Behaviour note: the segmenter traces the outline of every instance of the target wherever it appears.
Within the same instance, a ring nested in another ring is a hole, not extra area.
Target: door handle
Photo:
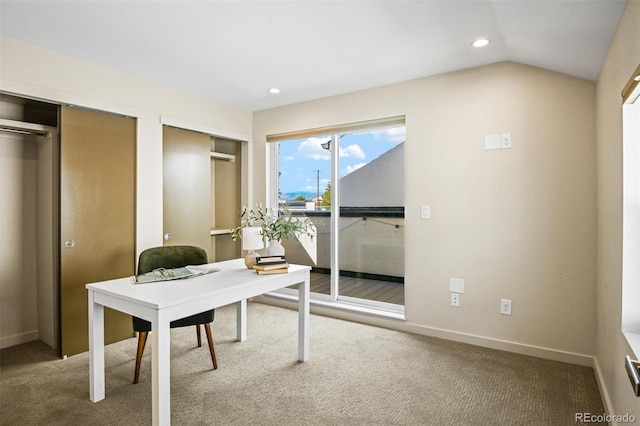
[[[66,248],[73,248],[75,245],[75,241],[70,239],[68,240],[66,240],[64,244]]]
[[[640,361],[636,360],[632,360],[628,354],[625,358],[625,367],[633,389],[636,397],[640,396]]]

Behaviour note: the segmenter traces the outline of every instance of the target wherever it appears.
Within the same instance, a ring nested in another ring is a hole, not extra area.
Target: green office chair
[[[177,268],[189,265],[197,265],[209,263],[206,251],[201,248],[192,246],[162,246],[145,250],[139,255],[138,274],[143,274],[159,268]],[[200,324],[203,324],[206,332],[214,370],[217,369],[217,365],[210,325],[214,319],[214,309],[171,322],[170,328],[196,325],[198,347],[201,347],[201,339]],[[151,323],[133,316],[133,330],[139,333],[134,379],[133,384],[138,383],[141,360],[148,335],[151,330]]]

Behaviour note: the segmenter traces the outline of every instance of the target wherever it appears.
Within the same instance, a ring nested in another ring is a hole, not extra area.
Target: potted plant
[[[278,211],[265,207],[261,204],[257,204],[254,208],[250,209],[243,207],[240,217],[241,221],[240,226],[232,230],[231,235],[234,241],[241,236],[242,229],[246,227],[260,227],[262,236],[270,242],[267,248],[267,255],[284,255],[284,249],[281,244],[282,238],[293,238],[298,239],[299,235],[313,231],[314,226],[310,219],[306,217],[294,217],[289,210],[283,208]]]

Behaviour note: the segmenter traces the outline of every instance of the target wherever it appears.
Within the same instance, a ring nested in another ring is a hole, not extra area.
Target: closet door
[[[62,106],[60,131],[61,135],[61,278],[60,285],[61,355],[71,355],[88,350],[88,308],[86,284],[93,282],[129,276],[135,273],[135,120],[110,114]],[[110,343],[133,336],[131,316],[105,308],[105,343]]]
[[[211,260],[211,166],[210,161],[211,139],[209,135],[177,128],[165,126],[163,130],[163,222],[165,238],[164,245],[195,245],[205,249]]]

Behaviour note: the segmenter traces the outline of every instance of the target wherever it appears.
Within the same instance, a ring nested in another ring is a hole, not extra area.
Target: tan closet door
[[[88,308],[86,284],[93,282],[129,276],[135,272],[135,174],[136,120],[110,114],[76,108],[62,107],[61,112],[61,280],[60,288],[61,355],[71,355],[88,350]],[[133,336],[131,316],[105,308],[105,343],[110,343]]]
[[[164,245],[195,245],[205,249],[211,259],[211,175],[210,154],[211,140],[210,136],[201,133],[165,126],[163,132],[163,223],[165,236]]]

